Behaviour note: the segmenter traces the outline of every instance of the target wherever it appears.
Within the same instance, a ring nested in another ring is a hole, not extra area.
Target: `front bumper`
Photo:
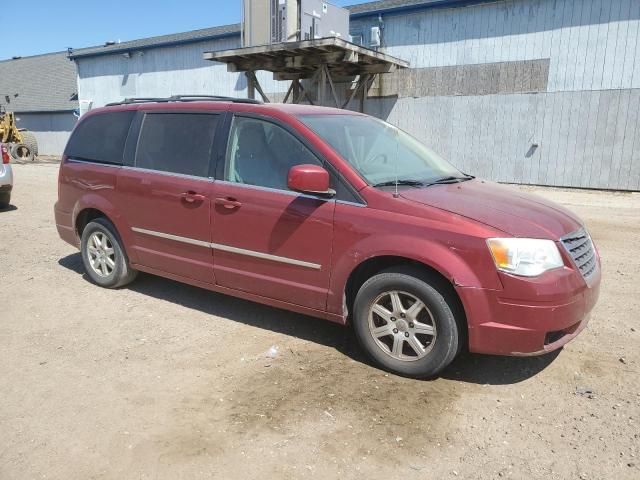
[[[598,300],[601,275],[599,264],[598,270],[590,280],[590,288],[585,282],[581,275],[573,269],[567,267],[548,272],[537,279],[527,279],[501,274],[501,280],[505,288],[501,290],[492,290],[477,288],[457,288],[465,308],[469,330],[469,348],[472,352],[488,354],[528,356],[544,354],[560,348],[578,335],[587,325],[590,313]]]

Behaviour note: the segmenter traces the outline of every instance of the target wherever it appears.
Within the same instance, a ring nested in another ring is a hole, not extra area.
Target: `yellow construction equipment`
[[[37,141],[33,133],[17,127],[15,115],[13,112],[7,112],[0,105],[0,143],[7,144],[10,154],[14,159],[19,160],[28,161],[33,160],[38,153]]]

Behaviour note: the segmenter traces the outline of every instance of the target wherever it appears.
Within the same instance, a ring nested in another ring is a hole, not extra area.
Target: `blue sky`
[[[2,27],[2,41],[0,45],[0,60],[18,56],[26,56],[63,50],[103,44],[107,40],[122,41],[240,22],[241,0],[113,0],[109,1],[79,0],[53,1],[49,0],[23,1],[17,3],[20,21],[4,21]],[[342,6],[365,3],[365,0],[332,0],[331,3]]]

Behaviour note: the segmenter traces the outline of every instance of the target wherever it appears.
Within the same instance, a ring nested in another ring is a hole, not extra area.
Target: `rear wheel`
[[[384,368],[398,374],[418,378],[432,377],[436,375],[452,362],[459,350],[460,334],[455,316],[455,301],[437,282],[413,268],[394,268],[374,276],[365,282],[357,294],[354,305],[353,323],[357,338],[365,350],[374,361]]]
[[[104,218],[98,218],[87,224],[83,231],[81,243],[81,252],[84,266],[87,273],[93,282],[106,288],[116,288],[121,287],[133,281],[137,275],[137,271],[131,268],[127,257],[122,246],[121,241],[114,226]]]

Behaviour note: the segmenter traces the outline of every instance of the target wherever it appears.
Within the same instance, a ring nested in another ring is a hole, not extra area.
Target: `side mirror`
[[[323,168],[317,165],[305,164],[293,166],[289,171],[287,184],[289,189],[296,191],[317,195],[332,197],[336,192],[330,188],[330,182],[329,173]]]

